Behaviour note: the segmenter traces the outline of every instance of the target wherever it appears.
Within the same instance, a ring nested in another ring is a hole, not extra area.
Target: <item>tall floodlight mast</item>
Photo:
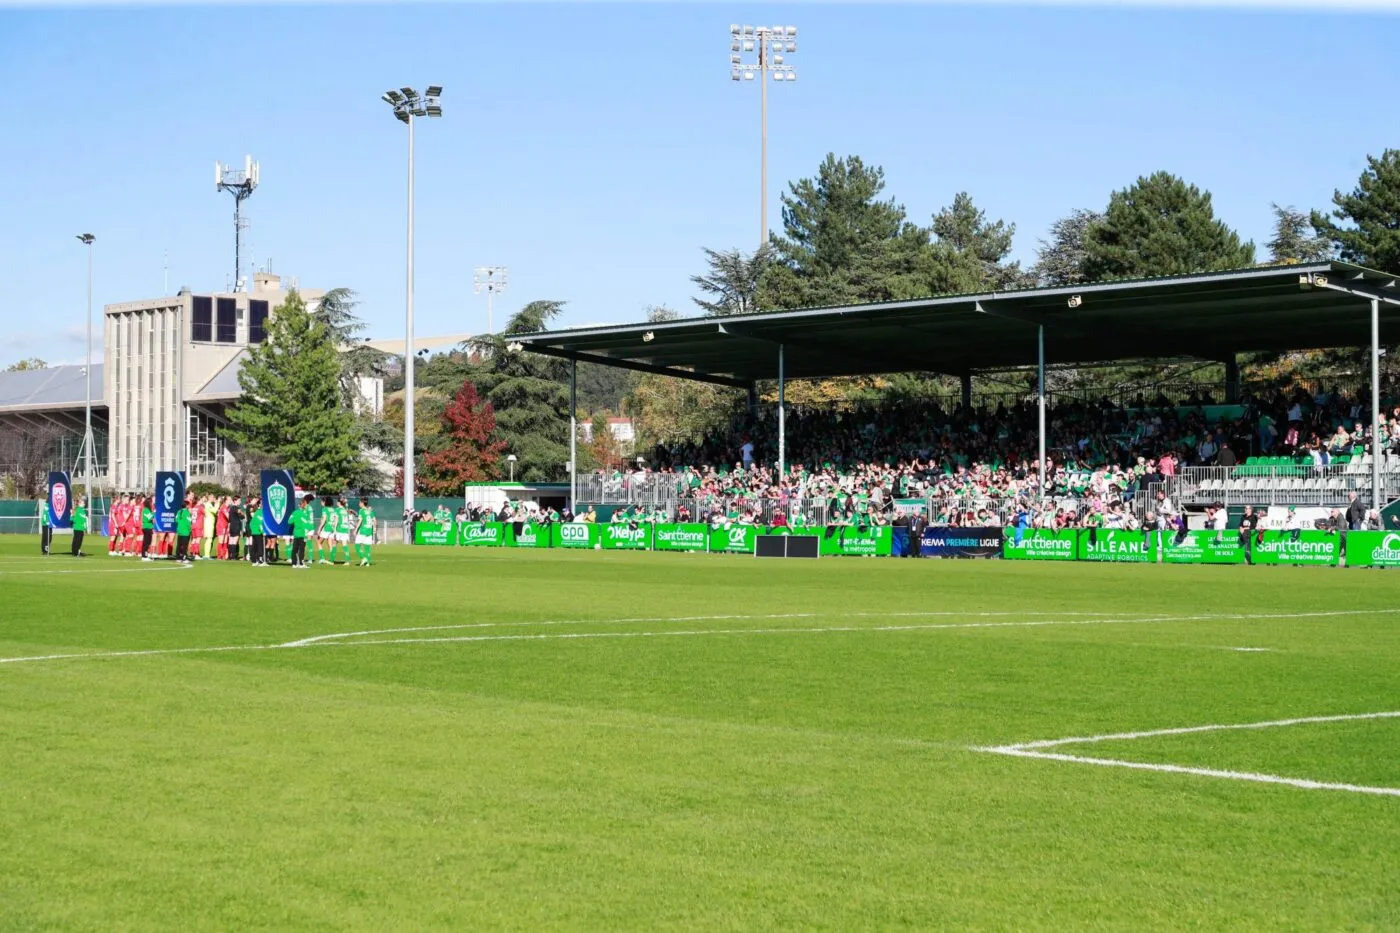
[[[736,82],[757,80],[761,87],[761,181],[760,204],[761,232],[760,247],[768,242],[769,232],[767,217],[767,83],[764,76],[771,73],[774,82],[791,82],[796,80],[795,68],[785,61],[785,56],[797,52],[797,29],[793,26],[772,26],[730,25],[730,53],[731,79]],[[745,63],[742,53],[757,53],[757,60]]]

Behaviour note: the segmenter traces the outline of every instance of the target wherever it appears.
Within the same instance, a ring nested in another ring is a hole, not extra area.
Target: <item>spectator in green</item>
[[[249,533],[250,537],[249,550],[249,557],[252,566],[266,566],[266,540],[264,536],[264,523],[260,500],[255,498],[249,500],[248,511]]]
[[[306,556],[306,538],[314,530],[315,521],[312,509],[314,497],[310,495],[306,495],[303,500],[302,507],[294,512],[291,517],[292,533],[292,569],[307,569]]]
[[[141,557],[142,561],[149,561],[153,559],[149,553],[154,533],[152,501],[149,497],[142,500],[140,522],[141,520],[142,536]]]
[[[72,540],[71,553],[73,557],[86,557],[81,548],[88,525],[88,511],[85,497],[79,496],[75,502],[72,515]]]
[[[41,553],[45,556],[49,556],[52,537],[52,530],[46,488],[44,497],[39,500],[39,512],[41,527]]]

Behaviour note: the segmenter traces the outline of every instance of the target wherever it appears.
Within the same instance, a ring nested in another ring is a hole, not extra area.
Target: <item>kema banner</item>
[[[265,534],[273,536],[285,536],[291,534],[291,514],[296,509],[295,496],[295,483],[292,471],[286,470],[262,470],[261,475],[262,504]]]
[[[176,516],[185,501],[186,473],[176,471],[159,471],[156,476],[153,516],[153,531],[160,533],[174,533],[176,529]]]
[[[51,526],[56,529],[72,529],[73,496],[71,478],[69,472],[49,472],[48,481],[49,490],[47,501]]]

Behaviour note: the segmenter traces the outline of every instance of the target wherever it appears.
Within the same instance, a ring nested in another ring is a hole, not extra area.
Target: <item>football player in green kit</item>
[[[366,498],[360,498],[359,505],[358,521],[355,540],[356,552],[360,559],[359,566],[366,567],[371,565],[371,551],[374,540],[376,525],[376,517]]]

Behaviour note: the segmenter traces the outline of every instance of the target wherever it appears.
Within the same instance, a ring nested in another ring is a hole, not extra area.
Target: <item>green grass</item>
[[[0,929],[138,930],[959,928],[1002,929],[1397,929],[1400,917],[1400,799],[990,755],[971,747],[1129,731],[1400,709],[1400,574],[1346,570],[830,559],[789,563],[706,555],[380,548],[376,568],[265,569],[202,563],[190,571],[108,558],[35,560],[32,540],[0,539],[0,658],[83,653],[96,657],[0,665]],[[1058,752],[1400,787],[1400,721],[1378,720],[1065,746]],[[332,633],[436,626],[471,627],[333,639],[299,648],[259,648]],[[109,652],[234,646],[250,650],[102,657]],[[1349,615],[1225,619],[1224,614],[1337,612]]]

